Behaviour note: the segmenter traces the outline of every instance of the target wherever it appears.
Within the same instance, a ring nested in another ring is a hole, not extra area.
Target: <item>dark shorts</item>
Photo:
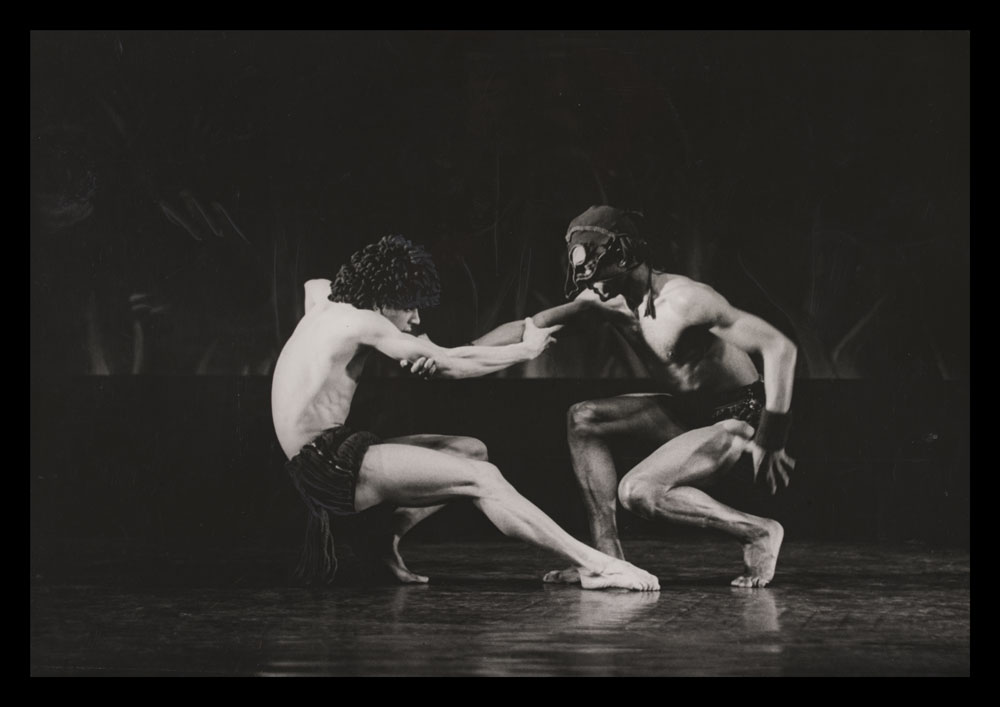
[[[727,391],[712,393],[695,392],[676,396],[660,396],[661,405],[670,417],[687,429],[695,429],[709,426],[726,419],[737,419],[745,422],[756,428],[765,405],[765,394],[763,382],[759,380],[751,384]]]
[[[296,575],[308,583],[332,583],[345,564],[351,566],[350,574],[364,573],[374,569],[376,560],[391,544],[391,508],[384,504],[358,512],[354,500],[359,471],[368,448],[380,441],[376,435],[341,425],[327,429],[284,465],[294,485],[307,508],[309,515],[305,542]]]

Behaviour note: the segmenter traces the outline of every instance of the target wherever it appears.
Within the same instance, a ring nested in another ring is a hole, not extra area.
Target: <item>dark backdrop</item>
[[[432,337],[451,345],[562,300],[563,234],[568,220],[592,203],[608,203],[645,212],[644,228],[663,267],[708,281],[737,305],[771,320],[800,345],[800,378],[964,379],[968,374],[970,40],[968,32],[89,32],[32,32],[30,46],[32,367],[46,373],[267,374],[301,312],[303,281],[331,275],[351,251],[387,233],[401,233],[431,248],[445,281],[445,303],[424,317]],[[505,374],[509,377],[632,377],[643,374],[610,330],[591,331],[602,357],[557,352]]]

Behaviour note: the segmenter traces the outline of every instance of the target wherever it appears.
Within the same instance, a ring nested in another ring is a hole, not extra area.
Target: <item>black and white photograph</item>
[[[970,30],[902,30],[438,30],[34,30],[29,32],[30,423],[29,670],[30,677],[970,677]]]

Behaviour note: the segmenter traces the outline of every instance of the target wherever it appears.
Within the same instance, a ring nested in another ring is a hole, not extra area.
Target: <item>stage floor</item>
[[[889,676],[970,675],[970,556],[968,551],[787,541],[774,583],[764,590],[733,589],[727,583],[742,568],[738,545],[713,538],[701,540],[643,540],[624,543],[632,561],[660,577],[662,592],[592,591],[540,583],[543,572],[561,567],[549,554],[515,542],[413,544],[403,551],[412,570],[432,576],[430,585],[312,590],[284,587],[278,578],[289,557],[233,557],[195,566],[179,557],[148,553],[138,562],[135,548],[111,561],[98,545],[81,545],[70,560],[47,558],[49,568],[32,576],[30,604],[30,674],[34,676],[147,675],[291,676],[300,675],[379,676]]]

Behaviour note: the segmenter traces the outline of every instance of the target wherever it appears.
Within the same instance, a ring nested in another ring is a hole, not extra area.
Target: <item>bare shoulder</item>
[[[304,288],[306,292],[311,292],[321,290],[323,290],[325,295],[329,293],[329,289],[332,283],[329,279],[324,278],[308,279],[304,284]]]
[[[305,305],[304,309],[308,311],[317,305],[327,301],[330,293],[331,281],[327,279],[312,279],[304,282],[304,301]]]
[[[670,309],[685,319],[700,320],[713,318],[722,309],[728,305],[726,299],[713,288],[706,284],[684,276],[674,276],[662,286],[655,301],[656,306]]]
[[[320,311],[323,318],[323,328],[338,337],[370,344],[377,338],[398,333],[397,329],[383,316],[374,310],[359,309],[344,303],[327,302]]]
[[[670,278],[659,291],[656,302],[682,307],[707,302],[711,302],[725,299],[715,289],[706,284],[684,276],[677,275]]]
[[[380,323],[377,321],[385,319],[374,312],[358,309],[346,303],[332,302],[325,298],[307,309],[298,327],[299,330],[311,332],[310,336],[360,339]]]

